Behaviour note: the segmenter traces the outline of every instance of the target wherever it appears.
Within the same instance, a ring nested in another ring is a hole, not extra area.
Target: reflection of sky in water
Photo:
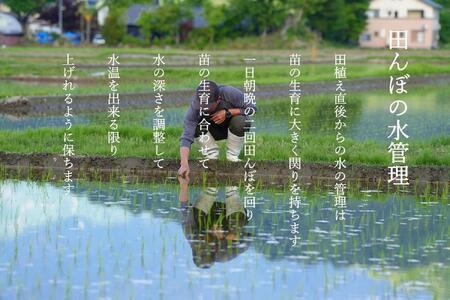
[[[408,104],[408,110],[406,114],[400,117],[402,124],[408,123],[406,132],[412,139],[446,135],[450,135],[450,102],[439,98],[446,97],[446,91],[439,94],[440,86],[423,96],[419,95],[409,95],[405,100]],[[349,111],[347,121],[347,131],[346,136],[359,140],[372,139],[386,141],[390,132],[389,125],[394,125],[397,118],[389,113],[389,104],[394,100],[389,98],[367,93],[364,97],[363,103],[356,113]],[[260,106],[259,111],[255,116],[256,131],[288,135],[289,121],[289,108],[286,101],[280,108],[277,104],[269,105],[265,104]],[[0,129],[18,129],[54,126],[64,127],[64,117],[33,117],[13,120],[0,114]],[[328,114],[323,114],[319,117],[306,121],[299,118],[303,123],[308,122],[308,130],[313,133],[323,133],[324,124],[330,124],[326,133],[334,135],[334,124],[335,120],[333,110]],[[187,107],[166,107],[164,113],[166,126],[172,126],[179,127],[183,125],[184,117]],[[139,118],[131,112],[123,122],[134,123],[151,129],[154,115],[151,109],[138,111]],[[93,123],[91,114],[82,114],[75,117],[74,124],[86,124]],[[95,119],[107,121],[106,112],[95,114]],[[310,109],[307,102],[303,102],[300,109]],[[332,109],[334,107],[324,104],[324,109]],[[352,101],[351,94],[347,99],[347,102]]]
[[[421,204],[418,200],[406,197],[368,195],[348,202],[350,216],[344,229],[346,236],[342,236],[342,225],[335,222],[330,195],[307,195],[301,208],[301,248],[291,248],[289,240],[290,215],[287,202],[282,202],[280,194],[260,191],[254,217],[245,230],[253,233],[249,249],[230,261],[216,263],[209,269],[199,269],[193,264],[191,248],[182,230],[177,191],[173,187],[161,185],[141,187],[116,185],[99,187],[94,183],[81,185],[72,197],[65,196],[63,190],[50,184],[5,181],[0,184],[0,299],[22,298],[60,299],[66,296],[76,299],[106,297],[118,298],[215,299],[229,298],[256,299],[356,299],[368,298],[431,299],[433,294],[444,299],[450,297],[450,290],[444,283],[450,279],[449,205],[437,203]],[[192,188],[190,195],[191,201],[199,195],[200,189]]]
[[[408,110],[404,115],[397,117],[389,113],[389,106],[393,100],[386,99],[384,98],[380,99],[374,96],[370,96],[365,99],[365,105],[362,106],[362,112],[360,116],[357,120],[350,120],[350,126],[349,135],[357,139],[362,139],[371,138],[379,140],[386,140],[391,133],[391,129],[387,126],[395,125],[397,119],[400,119],[402,125],[408,124],[404,132],[412,138],[430,138],[434,136],[450,135],[450,101],[441,101],[439,104],[436,94],[434,93],[429,97],[404,99],[408,106]]]
[[[434,91],[423,97],[413,95],[405,100],[408,105],[408,110],[403,116],[397,117],[401,120],[401,124],[408,124],[405,133],[409,135],[411,139],[420,138],[429,138],[435,136],[450,135],[450,101],[441,99],[438,93]],[[391,132],[390,125],[395,125],[397,118],[389,113],[389,105],[394,99],[368,94],[364,98],[364,102],[361,106],[361,110],[356,115],[352,115],[350,107],[347,116],[347,132],[345,135],[357,140],[361,140],[372,139],[386,141]],[[259,119],[259,127],[262,131],[266,131],[275,133],[288,132],[288,123],[289,119],[285,117],[289,110],[285,108],[285,111],[275,110],[274,116],[268,116],[263,119]],[[334,124],[335,120],[332,108],[329,106],[323,109],[330,109],[331,114],[319,117],[311,121],[312,123],[308,125],[308,129],[314,133],[323,132],[324,123],[330,124],[327,133],[334,134]],[[307,109],[307,102],[304,102],[302,107]],[[353,100],[349,94],[347,103]],[[447,96],[444,92],[442,96]],[[299,119],[302,120],[300,115]]]

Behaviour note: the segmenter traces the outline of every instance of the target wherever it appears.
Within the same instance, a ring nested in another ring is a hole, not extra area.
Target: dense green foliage
[[[104,37],[107,44],[110,45],[116,45],[120,43],[123,39],[126,33],[126,25],[123,16],[123,11],[117,8],[110,10],[108,15],[102,28],[102,33]]]
[[[187,1],[164,1],[163,5],[142,14],[139,22],[146,40],[153,44],[157,43],[162,40],[166,43],[180,43],[180,23],[194,17],[192,13],[195,7],[202,6],[203,10],[202,16],[208,24],[206,28],[195,28],[189,35],[188,42],[201,47],[208,43],[217,42],[249,36],[264,36],[272,34],[280,34],[283,39],[293,37],[304,40],[308,39],[315,33],[324,39],[334,42],[347,44],[357,42],[359,35],[365,26],[366,18],[365,12],[368,7],[369,0],[339,0],[331,2],[323,0],[290,0],[286,1],[274,0],[250,1],[233,0],[217,2],[210,0],[191,0]]]
[[[450,42],[450,0],[436,0],[436,2],[440,4],[442,8],[440,12],[440,23],[441,27],[439,35],[440,35],[440,43],[445,44],[449,44]]]
[[[54,1],[48,0],[19,0],[21,1],[15,0],[5,0],[1,1],[10,8],[12,12],[16,14],[21,22],[25,23],[31,14],[41,12],[45,5],[50,3]]]

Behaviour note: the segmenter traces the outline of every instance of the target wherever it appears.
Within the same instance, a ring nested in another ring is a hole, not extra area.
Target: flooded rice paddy
[[[402,98],[408,103],[408,111],[402,119],[408,126],[408,133],[412,139],[425,139],[438,136],[448,135],[450,131],[450,124],[448,116],[450,115],[450,87],[446,85],[436,85],[438,86],[418,88]],[[372,139],[384,142],[390,133],[388,128],[395,120],[395,116],[389,113],[389,106],[393,99],[389,97],[388,92],[379,91],[376,93],[372,92],[352,94],[347,95],[347,132],[346,136],[358,140]],[[301,112],[302,128],[305,133],[334,133],[333,125],[335,120],[334,109],[334,101],[331,96],[306,96],[301,104]],[[258,105],[258,111],[255,117],[255,126],[257,132],[277,134],[284,131],[287,135],[289,125],[285,118],[289,115],[289,101],[280,98],[261,101]],[[11,129],[22,130],[28,128],[53,127],[64,127],[65,119],[62,112],[60,116],[35,116],[17,117],[9,115],[0,115],[0,129]],[[128,124],[133,124],[152,129],[153,110],[149,108],[137,110],[123,110],[119,120]],[[187,106],[164,107],[165,122],[167,127],[182,127]],[[96,113],[74,113],[74,124],[91,124],[96,125],[103,124],[107,125],[107,114],[105,106],[105,111]]]
[[[335,220],[332,192],[304,192],[300,208],[300,240],[297,246],[291,246],[289,191],[259,190],[252,219],[233,222],[231,216],[240,215],[243,210],[242,189],[230,186],[190,186],[186,192],[176,184],[144,184],[138,185],[79,181],[71,195],[66,195],[59,183],[10,180],[2,180],[0,186],[0,299],[325,299],[450,299],[450,205],[447,199],[437,200],[402,194],[385,194],[375,191],[361,191],[347,197],[347,218],[344,222]]]

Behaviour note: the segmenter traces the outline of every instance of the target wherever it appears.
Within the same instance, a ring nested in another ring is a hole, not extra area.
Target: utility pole
[[[58,23],[61,35],[63,34],[63,11],[64,7],[63,4],[63,0],[59,0],[58,13]]]

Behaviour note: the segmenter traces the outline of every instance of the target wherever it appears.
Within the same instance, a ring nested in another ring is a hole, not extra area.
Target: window
[[[425,36],[425,32],[422,30],[416,30],[412,31],[412,41],[419,43],[424,43]]]
[[[372,18],[379,18],[379,10],[377,9],[371,9],[367,11],[367,16],[369,19]]]
[[[413,19],[423,19],[424,17],[424,11],[422,10],[408,10],[408,18]]]
[[[361,41],[370,41],[371,39],[371,35],[367,33],[365,33],[361,35]]]

